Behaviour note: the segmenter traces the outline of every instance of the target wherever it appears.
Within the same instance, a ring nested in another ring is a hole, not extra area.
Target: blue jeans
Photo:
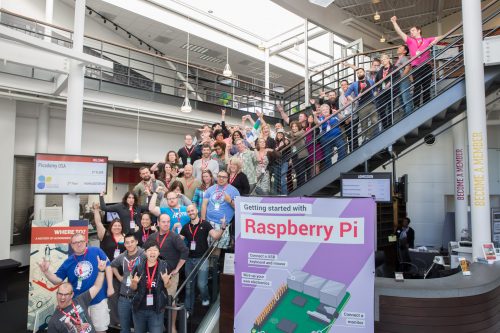
[[[408,78],[401,80],[400,87],[400,100],[405,116],[409,115],[413,110],[413,102],[411,98],[410,86],[410,82]]]
[[[118,315],[120,320],[121,332],[122,333],[130,333],[130,329],[132,320],[132,310],[133,308],[132,303],[132,299],[129,299],[122,296],[119,296],[118,303]]]
[[[199,268],[197,275],[193,277],[188,281],[186,285],[185,298],[185,307],[187,311],[192,312],[195,298],[195,288],[193,283],[196,278],[197,283],[196,283],[201,295],[202,301],[209,300],[208,281],[208,258]],[[188,258],[185,263],[185,273],[187,278],[197,264],[200,262],[201,258]]]
[[[335,138],[330,137],[326,136],[322,136],[320,139],[320,143],[322,147],[326,162],[327,166],[333,165],[331,160],[333,156],[333,147],[337,147],[338,158],[337,161],[339,161],[346,156],[346,146],[341,134],[335,136]]]
[[[135,329],[135,333],[147,333],[145,332],[154,333],[163,333],[164,327],[163,323],[164,319],[164,312],[157,313],[152,310],[139,310],[133,313],[133,317]]]
[[[281,192],[280,194],[286,195],[287,193],[287,175],[289,166],[288,164],[288,160],[283,160],[281,166],[280,176],[281,184]]]

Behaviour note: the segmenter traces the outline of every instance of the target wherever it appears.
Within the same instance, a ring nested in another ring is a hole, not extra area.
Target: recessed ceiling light
[[[213,10],[208,10],[209,15],[210,14],[213,14]]]

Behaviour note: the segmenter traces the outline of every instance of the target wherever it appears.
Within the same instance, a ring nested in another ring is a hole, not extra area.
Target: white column
[[[77,61],[71,59],[68,80],[68,92],[66,116],[65,139],[65,153],[70,154],[81,154],[83,103],[84,83],[84,65]],[[85,0],[75,0],[75,7],[74,28],[73,41],[73,49],[79,52],[83,52],[83,43],[85,12]],[[80,200],[78,195],[70,194],[63,196],[63,219],[67,220],[79,218],[79,206]]]
[[[46,0],[45,3],[45,21],[48,23],[53,23],[53,0]],[[51,41],[52,29],[49,27],[45,27],[45,40],[50,41]]]
[[[305,106],[307,107],[309,104],[310,97],[309,84],[309,77],[308,56],[308,21],[309,20],[305,19],[304,26],[304,90]]]
[[[464,63],[465,67],[468,129],[470,187],[473,257],[483,256],[482,249],[482,244],[491,241],[489,191],[486,118],[485,103],[485,94],[482,39],[482,17],[480,0],[462,0],[464,44]]]
[[[40,109],[39,116],[37,126],[37,132],[36,153],[47,153],[48,149],[49,122],[49,109],[48,104],[41,104]],[[40,210],[46,206],[46,195],[34,195],[34,218],[39,220],[40,216]]]
[[[0,160],[0,173],[2,176],[2,182],[3,186],[2,193],[2,200],[0,200],[0,230],[3,230],[0,233],[0,260],[6,259],[10,258],[10,247],[12,235],[14,203],[14,160],[15,138],[16,114],[16,102],[8,99],[0,99],[0,131],[1,135],[0,146],[0,150],[2,153],[2,157]]]
[[[464,229],[468,229],[468,222],[467,218],[468,212],[467,208],[468,204],[467,187],[468,187],[467,164],[466,135],[465,120],[453,126],[453,155],[454,177],[454,181],[455,195],[454,199],[455,211],[455,240],[458,241],[461,239],[461,231]]]
[[[264,75],[265,75],[264,79],[265,93],[265,98],[266,108],[267,110],[269,100],[270,78],[270,64],[269,66],[270,51],[268,47],[266,47],[265,50],[265,56],[264,60],[265,68]]]

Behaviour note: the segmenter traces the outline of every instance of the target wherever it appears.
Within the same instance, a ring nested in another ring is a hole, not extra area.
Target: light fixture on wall
[[[140,120],[140,116],[139,107],[137,110],[137,116],[136,135],[136,152],[135,159],[132,161],[135,163],[141,163],[141,161],[139,158],[139,134]]]
[[[229,64],[228,52],[228,48],[225,49],[227,49],[226,64],[223,71],[223,76],[227,77],[231,77],[232,75],[232,71]]]
[[[384,36],[383,34],[380,39],[381,44],[382,43],[385,43],[386,41],[385,37]]]
[[[376,21],[380,20],[381,17],[380,16],[378,12],[379,11],[376,11],[373,18],[374,18],[375,22]]]
[[[186,55],[186,70],[185,91],[185,97],[183,103],[181,107],[181,112],[188,113],[192,111],[192,108],[189,101],[188,94],[188,90],[189,70],[189,60],[190,38],[190,34],[188,30],[187,34]]]

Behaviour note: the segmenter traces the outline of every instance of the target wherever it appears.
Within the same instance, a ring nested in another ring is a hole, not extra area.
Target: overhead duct
[[[380,37],[380,33],[376,30],[374,31],[373,27],[370,26],[366,24],[361,21],[354,18],[349,18],[341,22],[343,24],[360,32],[373,38],[378,40]]]

